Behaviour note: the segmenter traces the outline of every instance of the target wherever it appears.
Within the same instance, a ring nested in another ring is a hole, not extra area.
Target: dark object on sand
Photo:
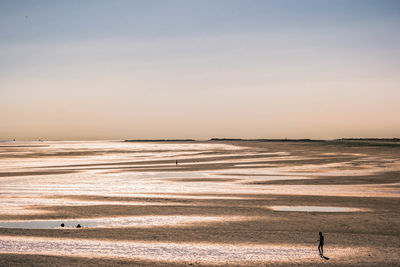
[[[61,227],[64,227],[66,225],[63,223],[61,223]]]
[[[79,224],[75,227],[77,228],[81,228],[81,225]]]
[[[176,160],[176,167],[178,164],[178,160]]]

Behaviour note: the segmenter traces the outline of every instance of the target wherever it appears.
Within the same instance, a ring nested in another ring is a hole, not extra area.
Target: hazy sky
[[[400,137],[400,1],[369,0],[257,1],[214,0],[104,1],[8,1],[0,0],[0,139],[114,139],[137,138],[194,138],[203,139],[211,137],[278,138],[396,137]]]

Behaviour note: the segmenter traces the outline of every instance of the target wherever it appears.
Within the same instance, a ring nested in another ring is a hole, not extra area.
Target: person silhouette
[[[178,166],[178,160],[176,160],[175,164],[176,162],[176,166]]]
[[[321,257],[323,257],[323,251],[324,241],[324,237],[320,231],[319,234],[319,241],[318,250]]]

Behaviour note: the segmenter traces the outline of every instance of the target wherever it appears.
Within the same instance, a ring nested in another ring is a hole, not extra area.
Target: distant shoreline
[[[290,143],[314,143],[330,145],[358,146],[391,147],[400,147],[400,138],[345,138],[328,140],[316,139],[251,139],[229,138],[213,138],[206,140],[184,139],[148,139],[128,140],[124,140],[124,142],[141,142],[145,143],[158,142],[170,143],[195,142],[253,142]]]
[[[152,143],[160,142],[158,143],[169,143],[212,142],[252,142],[291,143],[315,143],[331,145],[339,144],[343,145],[354,146],[396,146],[394,147],[400,146],[400,138],[351,138],[329,139],[311,139],[305,138],[299,139],[279,138],[275,139],[265,138],[249,139],[243,138],[211,138],[207,140],[201,140],[191,139],[137,139],[115,140],[113,141],[122,142]],[[0,140],[1,146],[2,148],[11,143],[15,143],[17,141],[7,140]],[[61,142],[86,141],[111,141],[109,140],[71,140],[65,141],[65,140]],[[27,140],[22,140],[25,142],[30,142]],[[55,139],[50,141],[56,141]],[[45,140],[44,142],[49,140]]]
[[[385,142],[400,142],[400,138],[344,138],[328,140],[320,139],[286,139],[288,138],[282,139],[252,139],[230,138],[213,138],[206,140],[184,139],[128,139],[123,142],[185,142],[208,141],[218,141],[222,142],[226,141],[233,142],[239,141],[250,142],[305,142],[329,142],[352,141],[362,141]]]
[[[197,140],[191,139],[140,139],[136,140],[124,140],[124,142],[194,142]]]

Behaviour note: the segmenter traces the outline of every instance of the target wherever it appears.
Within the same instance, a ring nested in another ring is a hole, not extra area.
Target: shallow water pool
[[[269,206],[268,208],[273,210],[276,211],[285,211],[306,212],[361,212],[370,211],[367,209],[356,208],[348,207],[344,207],[324,206]]]
[[[26,221],[28,220],[8,221],[0,221],[0,227],[3,228],[37,229],[63,229],[60,224],[64,223],[64,228],[74,228],[79,224],[83,227],[96,228],[131,227],[147,227],[171,225],[184,225],[198,223],[203,223],[225,221],[236,221],[245,219],[245,217],[235,216],[228,217],[218,216],[214,217],[206,216],[138,216],[134,217],[125,217],[103,218],[77,219],[40,220],[34,220]]]

